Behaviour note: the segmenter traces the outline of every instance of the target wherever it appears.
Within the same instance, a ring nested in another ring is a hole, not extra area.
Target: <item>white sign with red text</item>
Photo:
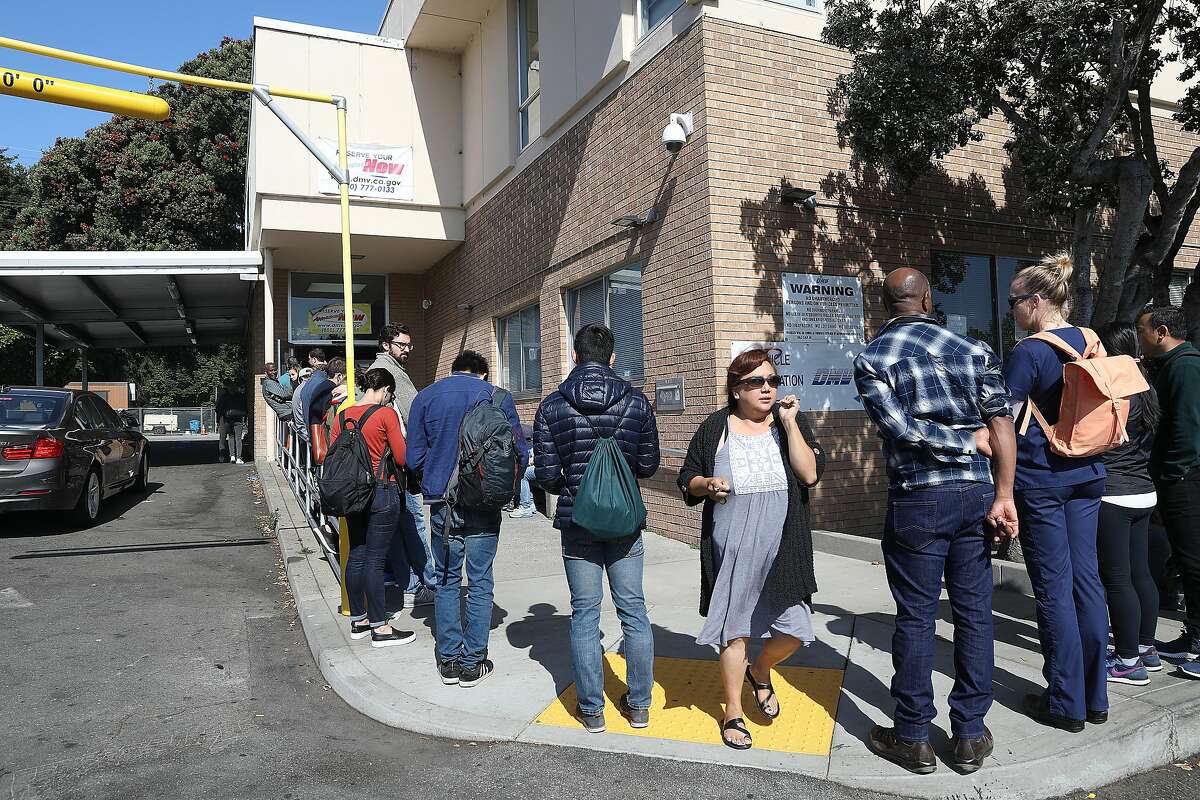
[[[414,197],[413,168],[413,150],[411,146],[394,146],[351,143],[347,150],[351,196],[384,200],[412,201]],[[322,194],[339,194],[338,185],[325,169],[318,164],[319,174],[318,189]],[[319,142],[320,148],[336,161],[338,155],[336,140],[321,138]]]

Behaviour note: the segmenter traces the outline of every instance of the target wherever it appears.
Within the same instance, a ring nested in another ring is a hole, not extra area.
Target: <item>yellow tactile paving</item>
[[[650,727],[634,730],[617,709],[617,701],[626,690],[624,657],[615,653],[605,653],[606,728],[608,732],[663,739],[720,744],[719,724],[723,713],[721,681],[719,663],[715,661],[666,658],[656,658]],[[755,749],[819,755],[829,755],[843,674],[841,670],[780,667],[773,674],[773,681],[782,709],[781,715],[771,723],[758,711],[747,683],[743,685],[743,702],[747,727],[752,735]],[[578,728],[582,725],[575,717],[576,690],[573,683],[535,720],[540,724]]]

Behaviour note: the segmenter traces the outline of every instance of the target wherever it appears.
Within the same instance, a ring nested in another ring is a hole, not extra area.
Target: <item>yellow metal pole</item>
[[[0,94],[95,110],[143,119],[158,121],[166,119],[170,114],[169,104],[160,97],[51,77],[23,70],[0,68]]]
[[[0,36],[0,47],[116,71],[195,85],[251,93],[254,88],[252,84],[208,78],[132,64]],[[269,90],[273,96],[333,104],[335,100],[334,96],[271,86]]]
[[[349,191],[348,148],[345,99],[339,98],[335,101],[337,113],[339,164],[343,179],[339,184],[340,202],[342,260],[346,373],[349,402],[354,402],[356,397],[356,387],[354,359],[355,328],[353,314],[353,299]],[[339,557],[343,578],[341,583],[343,615],[349,615],[349,603],[345,577],[350,546],[346,519],[342,517],[339,521]]]

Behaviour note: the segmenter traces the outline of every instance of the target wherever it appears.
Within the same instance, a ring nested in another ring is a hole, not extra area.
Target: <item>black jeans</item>
[[[1155,642],[1159,603],[1158,591],[1151,574],[1148,557],[1148,527],[1153,508],[1137,509],[1101,502],[1097,542],[1100,574],[1105,590],[1116,654],[1129,660],[1138,657],[1138,644],[1151,645]]]
[[[377,488],[369,512],[347,516],[350,547],[345,578],[352,622],[368,618],[372,627],[380,627],[389,621],[385,600],[384,571],[402,504],[395,483],[390,482]]]
[[[1179,573],[1187,607],[1185,621],[1187,630],[1194,636],[1200,636],[1200,480],[1194,475],[1188,480],[1157,483],[1159,507],[1172,549],[1172,562]]]

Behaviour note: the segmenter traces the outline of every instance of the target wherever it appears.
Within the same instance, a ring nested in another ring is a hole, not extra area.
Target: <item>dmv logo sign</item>
[[[409,146],[397,146],[351,143],[347,149],[347,156],[351,196],[383,200],[413,201],[414,197],[413,162],[413,149]],[[318,188],[321,193],[337,194],[339,190],[337,184],[321,166],[315,165],[318,170]],[[337,158],[337,141],[321,138],[319,142],[320,147],[333,158]]]

